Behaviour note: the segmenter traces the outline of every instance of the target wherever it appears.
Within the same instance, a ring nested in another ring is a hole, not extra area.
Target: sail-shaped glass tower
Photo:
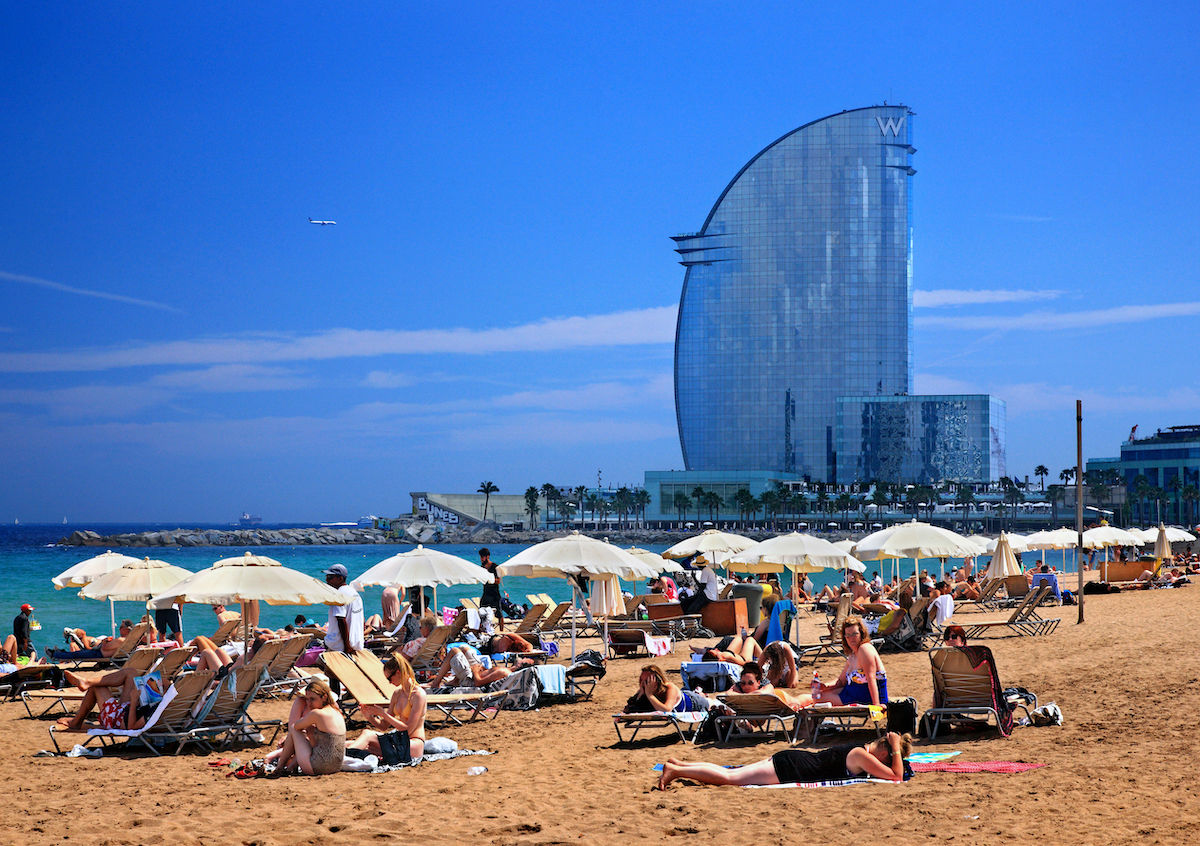
[[[684,462],[689,470],[771,470],[831,481],[837,479],[836,401],[839,396],[895,396],[909,393],[911,377],[913,114],[906,106],[882,106],[849,110],[804,125],[767,146],[744,166],[718,198],[699,232],[674,238],[686,272],[678,316],[675,357],[676,410]]]

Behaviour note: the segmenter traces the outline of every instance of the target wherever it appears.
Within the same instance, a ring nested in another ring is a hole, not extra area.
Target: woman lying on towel
[[[401,746],[408,745],[410,760],[423,754],[425,739],[426,692],[417,682],[412,667],[404,657],[394,655],[384,663],[383,672],[390,683],[397,686],[386,709],[368,704],[361,705],[360,709],[366,720],[379,731],[365,730],[347,749],[347,754],[352,755],[352,749],[383,757],[380,739],[381,735],[396,732],[402,733]]]
[[[796,749],[783,750],[766,759],[740,767],[728,768],[713,763],[687,762],[671,759],[665,765],[657,786],[662,789],[676,779],[683,778],[705,784],[742,786],[821,782],[868,776],[898,782],[904,778],[904,760],[911,751],[911,735],[889,732],[885,737],[863,746],[847,745],[831,747],[812,752]]]
[[[637,693],[626,702],[624,713],[681,712],[697,712],[710,710],[711,703],[706,697],[696,692],[684,690],[667,680],[664,672],[657,665],[651,664],[643,667],[640,673]]]
[[[266,760],[278,762],[272,776],[280,776],[297,770],[307,775],[322,775],[340,771],[345,751],[345,723],[344,718],[328,685],[320,681],[313,681],[307,687],[303,696],[303,706],[293,707],[293,715],[300,712],[297,719],[289,721],[288,734],[282,748],[268,755]]]

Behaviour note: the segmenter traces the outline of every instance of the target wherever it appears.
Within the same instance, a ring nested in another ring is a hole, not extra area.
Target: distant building
[[[1160,518],[1168,522],[1191,523],[1196,519],[1197,501],[1188,497],[1188,488],[1200,489],[1200,425],[1180,425],[1161,429],[1146,438],[1131,438],[1120,445],[1120,457],[1087,459],[1086,468],[1088,473],[1116,471],[1123,483],[1134,521],[1144,523],[1156,521]]]
[[[449,526],[470,526],[482,521],[485,502],[485,495],[475,493],[465,493],[455,494],[420,491],[412,493],[412,515],[425,518],[431,522],[441,522]],[[502,494],[492,494],[486,499],[488,521],[503,525],[526,526],[529,521],[524,495]],[[538,497],[539,515],[545,515],[545,499]]]
[[[886,471],[893,481],[994,481],[1005,472],[1004,404],[989,397],[909,397],[912,382],[913,114],[907,107],[885,105],[844,111],[804,125],[765,147],[741,169],[717,199],[699,231],[674,237],[680,263],[686,268],[679,307],[675,351],[675,398],[681,448],[687,472],[780,473],[825,482],[867,481]],[[913,455],[887,455],[896,450],[914,450]]]

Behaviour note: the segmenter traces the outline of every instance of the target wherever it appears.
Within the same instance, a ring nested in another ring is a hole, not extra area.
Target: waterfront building
[[[1121,444],[1119,457],[1091,458],[1086,463],[1086,472],[1093,477],[1106,471],[1116,471],[1123,485],[1133,521],[1143,524],[1155,522],[1160,518],[1168,522],[1189,523],[1197,516],[1197,500],[1191,493],[1200,487],[1200,425],[1180,425],[1157,430],[1153,435],[1136,439],[1136,426],[1127,440]]]
[[[884,105],[845,111],[808,123],[776,140],[750,159],[719,196],[699,231],[673,238],[685,273],[678,315],[675,355],[675,396],[681,449],[687,471],[766,472],[829,482],[872,478],[856,475],[878,464],[880,457],[864,457],[861,450],[904,449],[932,443],[921,456],[900,459],[901,479],[909,466],[923,472],[954,463],[962,481],[992,481],[1003,472],[1004,428],[967,425],[962,417],[970,414],[945,397],[908,398],[912,381],[913,113],[906,107]],[[839,396],[882,416],[899,414],[912,424],[891,440],[864,439],[847,420],[844,439],[838,440],[837,416]],[[950,462],[948,433],[961,427],[977,462]],[[991,399],[983,416],[1003,418],[1003,405]],[[904,397],[895,408],[867,400]],[[951,414],[946,421],[925,416],[930,409]]]

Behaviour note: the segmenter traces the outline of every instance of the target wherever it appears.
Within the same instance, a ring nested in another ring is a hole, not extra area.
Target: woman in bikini
[[[911,735],[889,732],[885,737],[862,746],[848,745],[830,747],[813,752],[797,749],[785,749],[770,757],[742,767],[728,768],[714,763],[686,762],[671,758],[665,765],[657,786],[662,790],[673,781],[682,778],[705,784],[746,786],[829,781],[866,776],[898,782],[904,778],[904,760],[911,751]]]
[[[328,685],[320,681],[314,681],[308,685],[303,696],[307,707],[301,718],[289,725],[287,738],[282,748],[268,756],[268,760],[275,759],[278,763],[275,776],[297,769],[307,775],[319,775],[337,772],[341,769],[345,747],[345,720]]]
[[[642,667],[639,677],[638,693],[626,703],[626,713],[707,711],[711,704],[707,698],[693,691],[683,690],[668,680],[660,667],[653,664]]]
[[[848,656],[841,674],[832,685],[820,685],[820,695],[815,698],[810,694],[803,694],[788,701],[796,708],[807,707],[815,702],[827,702],[835,706],[846,705],[886,705],[888,699],[886,673],[878,653],[871,644],[869,634],[863,621],[858,616],[851,616],[846,619],[842,632],[842,642],[844,651]]]
[[[403,656],[393,655],[384,665],[383,671],[387,680],[397,688],[392,694],[387,710],[375,705],[366,704],[360,705],[360,711],[366,719],[377,731],[366,730],[347,748],[365,751],[378,756],[382,754],[379,738],[382,733],[397,731],[407,732],[411,758],[415,759],[422,755],[426,737],[425,722],[427,693],[417,682],[411,665]]]

